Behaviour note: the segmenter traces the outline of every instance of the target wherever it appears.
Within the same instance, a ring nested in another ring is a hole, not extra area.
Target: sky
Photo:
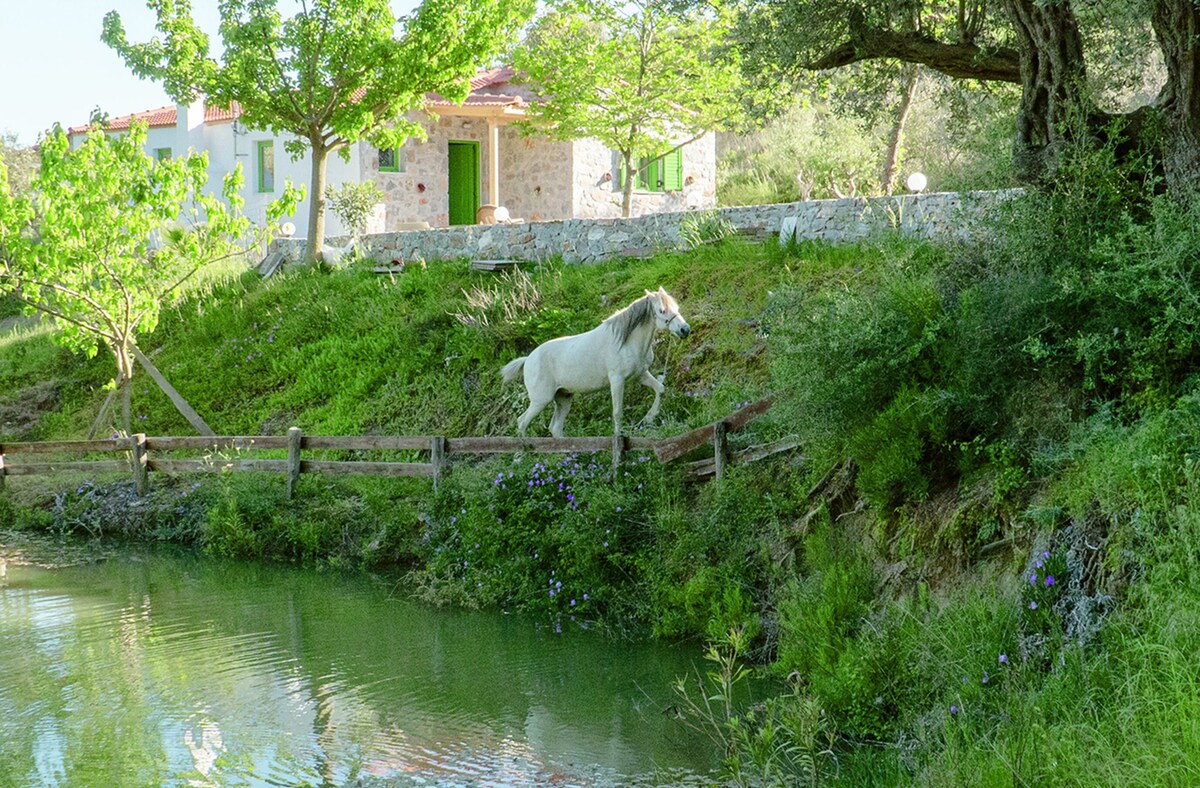
[[[155,35],[154,15],[143,0],[0,0],[0,134],[16,133],[18,145],[31,145],[57,121],[65,127],[85,124],[96,106],[114,117],[172,104],[159,84],[137,79],[117,54],[100,41],[103,17],[110,9],[119,12],[131,42],[144,42]],[[214,43],[219,44],[217,0],[192,0],[193,17]],[[416,0],[393,0],[392,8],[399,13],[408,13]],[[281,11],[288,15],[290,2],[280,2]]]

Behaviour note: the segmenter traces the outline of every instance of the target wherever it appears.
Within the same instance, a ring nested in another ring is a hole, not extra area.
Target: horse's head
[[[650,298],[654,312],[657,330],[669,329],[676,337],[685,338],[690,334],[691,330],[689,325],[679,312],[678,303],[661,287],[656,291],[645,290],[646,297]]]

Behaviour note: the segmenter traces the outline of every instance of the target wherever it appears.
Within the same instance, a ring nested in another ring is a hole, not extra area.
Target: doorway
[[[448,141],[448,171],[449,205],[448,217],[450,225],[474,224],[480,204],[480,143],[476,141]]]

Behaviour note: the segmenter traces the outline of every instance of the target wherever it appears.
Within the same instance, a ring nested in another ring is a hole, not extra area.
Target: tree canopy
[[[189,0],[146,0],[157,16],[158,38],[138,44],[128,42],[119,14],[111,11],[105,18],[103,40],[120,54],[136,75],[161,81],[174,101],[189,102],[200,95],[225,108],[236,102],[246,126],[294,136],[286,145],[293,157],[311,151],[312,172],[308,195],[312,202],[308,230],[308,254],[315,258],[324,238],[326,166],[330,153],[348,154],[348,145],[364,139],[381,148],[398,147],[410,136],[424,137],[423,127],[407,115],[423,107],[428,92],[457,101],[465,100],[475,71],[509,45],[532,12],[532,0],[427,0],[411,15],[397,19],[386,0],[307,0],[296,15],[284,18],[276,0],[220,0],[220,34],[224,47],[219,63],[209,52],[209,37],[194,24]]]
[[[561,0],[548,6],[514,55],[514,65],[541,96],[529,109],[530,125],[560,140],[592,136],[620,154],[624,177],[622,212],[628,217],[639,159],[661,156],[677,145],[677,141],[733,125],[743,114],[750,92],[742,81],[740,56],[728,37],[733,19],[726,8],[715,4],[687,11],[663,0],[634,0],[631,4],[614,0]]]
[[[1013,159],[1021,176],[1030,183],[1051,180],[1070,145],[1113,142],[1129,156],[1161,160],[1168,185],[1180,195],[1192,192],[1200,167],[1200,101],[1197,95],[1200,13],[1192,0],[1150,0],[1146,3],[1119,2],[1086,4],[1070,0],[915,0],[899,3],[868,0],[846,3],[834,0],[756,0],[747,7],[740,29],[754,68],[767,78],[796,78],[800,73],[880,60],[921,64],[957,79],[1008,82],[1022,86]],[[1139,106],[1114,107],[1110,97],[1119,86],[1129,91],[1129,74],[1157,57],[1165,64],[1165,75],[1156,98]]]
[[[241,168],[225,177],[220,197],[203,192],[208,180],[206,154],[192,154],[159,161],[145,154],[146,127],[136,123],[126,135],[109,135],[95,128],[74,151],[61,128],[41,140],[40,165],[29,194],[15,194],[9,186],[7,171],[0,156],[0,292],[11,292],[31,310],[50,316],[58,328],[56,339],[70,349],[93,357],[103,345],[113,354],[117,367],[116,386],[125,390],[133,371],[136,335],[154,330],[162,308],[203,265],[243,253],[251,222],[241,213]],[[290,190],[268,208],[268,219],[273,222],[294,206],[297,195]]]

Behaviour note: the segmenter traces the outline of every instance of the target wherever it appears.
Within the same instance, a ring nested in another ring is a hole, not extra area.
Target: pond
[[[663,711],[673,700],[671,681],[691,668],[695,649],[613,641],[568,619],[558,624],[512,615],[435,610],[399,598],[394,587],[375,578],[121,547],[99,561],[49,563],[44,546],[14,545],[0,548],[0,645],[0,784],[83,785],[475,785],[518,786],[697,785],[711,783],[712,748]]]

